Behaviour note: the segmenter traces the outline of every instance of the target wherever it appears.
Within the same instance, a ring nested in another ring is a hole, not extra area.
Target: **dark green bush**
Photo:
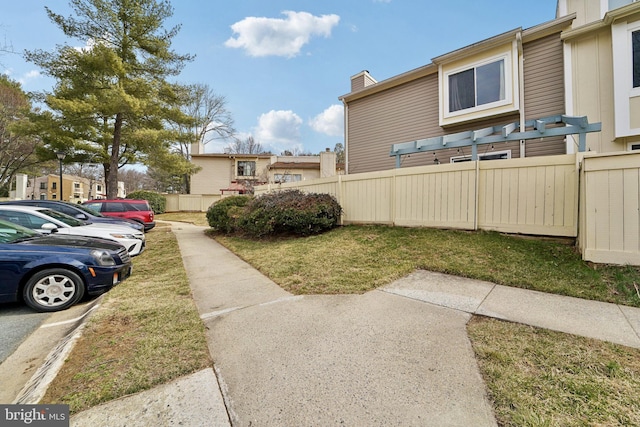
[[[252,198],[249,196],[240,195],[238,196],[231,196],[220,200],[212,204],[208,209],[206,215],[209,226],[214,230],[226,233],[230,233],[236,231],[236,224],[239,218],[243,215],[244,208]]]
[[[131,199],[143,199],[148,201],[151,208],[155,214],[160,214],[165,213],[166,209],[166,197],[161,194],[155,192],[144,190],[140,190],[129,193],[126,198]]]
[[[237,226],[242,232],[255,237],[260,237],[268,235],[306,235],[317,234],[330,229],[338,225],[342,209],[335,198],[327,194],[303,193],[298,190],[289,190],[285,191],[265,194],[252,200],[246,207],[243,214],[239,219]]]

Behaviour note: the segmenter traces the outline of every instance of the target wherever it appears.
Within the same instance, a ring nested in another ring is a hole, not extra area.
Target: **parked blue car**
[[[84,295],[97,295],[103,293],[131,275],[132,264],[126,248],[116,242],[90,237],[57,234],[43,235],[13,223],[0,220],[0,303],[23,301],[34,310],[42,312],[52,312],[66,309],[81,300]]]

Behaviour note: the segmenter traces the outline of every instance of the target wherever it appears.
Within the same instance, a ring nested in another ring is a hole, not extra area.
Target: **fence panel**
[[[640,265],[640,153],[613,153],[598,155],[586,155],[583,160],[583,187],[581,192],[584,196],[583,211],[583,220],[584,228],[581,232],[580,243],[584,259],[599,263],[629,264]]]
[[[219,195],[197,195],[175,194],[166,194],[166,212],[175,212],[186,211],[203,212],[207,210],[210,205],[222,197]]]
[[[478,211],[478,228],[513,233],[533,234],[555,236],[576,237],[578,228],[578,175],[574,155],[561,155],[518,159],[486,161],[479,162]]]
[[[476,162],[466,162],[454,164],[439,165],[402,169],[398,170],[395,175],[395,202],[394,223],[401,226],[423,226],[469,229],[475,229],[476,189]]]
[[[343,223],[360,223],[393,224],[393,210],[392,206],[394,185],[393,186],[394,175],[393,171],[377,172],[349,175],[341,177],[341,193],[338,199],[344,211],[343,218]]]

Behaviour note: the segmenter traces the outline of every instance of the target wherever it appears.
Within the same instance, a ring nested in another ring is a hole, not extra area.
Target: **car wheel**
[[[40,271],[32,276],[24,287],[23,295],[26,304],[35,310],[42,312],[49,312],[63,310],[73,305],[83,297],[85,289],[83,281],[77,274],[69,270],[58,268]]]

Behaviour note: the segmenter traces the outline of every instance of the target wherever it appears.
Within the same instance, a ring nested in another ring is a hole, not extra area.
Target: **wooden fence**
[[[166,204],[166,211],[169,212],[190,211],[201,212],[205,211],[215,202],[222,197],[219,195],[198,195],[176,194],[168,194],[165,195],[167,203]]]
[[[438,227],[472,230],[482,229],[516,233],[556,236],[576,237],[578,226],[578,176],[575,155],[557,156],[433,165],[327,178],[312,181],[259,186],[255,188],[256,194],[290,188],[298,188],[304,192],[326,193],[334,195],[344,210],[343,223],[374,223],[404,226]]]
[[[585,155],[581,175],[581,183],[580,236],[579,240],[584,260],[605,263],[640,265],[640,153],[614,153],[598,155]]]

